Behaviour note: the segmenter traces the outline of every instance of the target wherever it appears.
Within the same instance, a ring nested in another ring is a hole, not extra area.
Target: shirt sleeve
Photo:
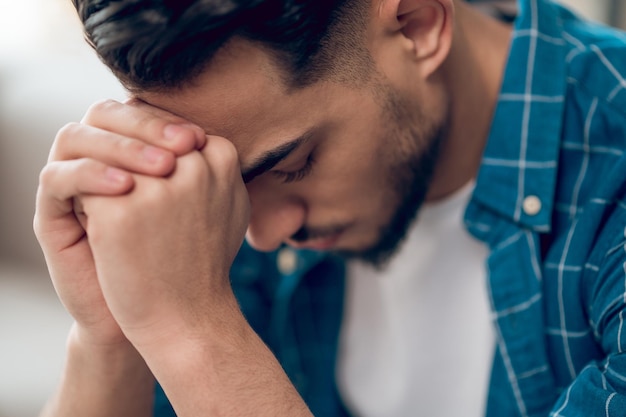
[[[626,305],[626,213],[624,202],[614,202],[614,210],[604,225],[602,235],[596,245],[605,252],[604,258],[598,268],[588,275],[584,283],[588,299],[582,302],[587,305],[590,325],[596,341],[601,348],[604,356],[588,364],[560,396],[551,413],[550,417],[591,417],[595,416],[610,417],[626,416],[626,330],[624,324]],[[610,243],[602,243],[602,236],[614,236]]]

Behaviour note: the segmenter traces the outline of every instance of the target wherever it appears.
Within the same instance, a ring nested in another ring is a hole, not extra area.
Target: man
[[[76,1],[90,43],[132,94],[129,103],[102,102],[92,107],[80,124],[70,124],[60,131],[41,177],[35,225],[57,292],[74,319],[63,380],[43,415],[189,416],[207,415],[318,416],[484,415],[493,416],[618,416],[626,410],[626,335],[624,331],[626,204],[626,40],[623,34],[585,22],[547,0],[522,0],[513,27],[479,13],[463,2],[452,0],[350,0],[331,2],[249,1]],[[160,384],[154,401],[154,379]]]

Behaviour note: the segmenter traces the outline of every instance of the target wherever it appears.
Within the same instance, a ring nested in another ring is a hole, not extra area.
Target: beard
[[[343,258],[360,260],[380,270],[385,268],[401,246],[418,216],[419,210],[425,200],[431,183],[442,145],[447,135],[449,111],[445,113],[439,122],[434,122],[427,119],[417,106],[408,103],[389,86],[381,86],[384,99],[383,106],[383,118],[387,126],[391,128],[387,141],[389,153],[385,169],[390,196],[387,201],[396,202],[389,221],[380,228],[377,241],[371,246],[358,250],[343,250],[334,252]]]
[[[445,107],[442,117],[438,121],[428,119],[417,103],[405,98],[390,86],[379,81],[373,86],[374,94],[381,106],[381,125],[386,128],[381,168],[386,178],[386,191],[384,199],[394,206],[387,221],[379,227],[377,240],[370,246],[355,250],[335,250],[330,252],[343,258],[360,260],[380,270],[385,268],[394,255],[398,252],[416,219],[429,190],[442,146],[447,136],[449,124],[449,106]],[[308,228],[304,226],[291,237],[294,242],[305,242],[311,239],[327,237],[345,230],[350,225],[336,225],[323,228]]]

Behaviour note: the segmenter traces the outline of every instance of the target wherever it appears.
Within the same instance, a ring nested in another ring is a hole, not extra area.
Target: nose
[[[261,251],[271,251],[276,249],[285,241],[295,234],[304,225],[306,216],[306,208],[303,201],[297,198],[284,196],[278,196],[268,192],[260,192],[260,190],[251,190],[249,187],[249,192],[251,207],[251,215],[246,237],[249,244],[254,248]]]

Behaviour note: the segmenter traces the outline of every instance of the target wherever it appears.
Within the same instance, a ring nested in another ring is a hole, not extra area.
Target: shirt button
[[[530,216],[533,216],[539,213],[542,207],[541,201],[536,195],[531,195],[526,197],[523,201],[523,209],[524,213]]]
[[[295,272],[297,265],[297,257],[296,252],[288,248],[284,248],[279,251],[277,259],[277,263],[280,273],[284,275],[289,275]]]

